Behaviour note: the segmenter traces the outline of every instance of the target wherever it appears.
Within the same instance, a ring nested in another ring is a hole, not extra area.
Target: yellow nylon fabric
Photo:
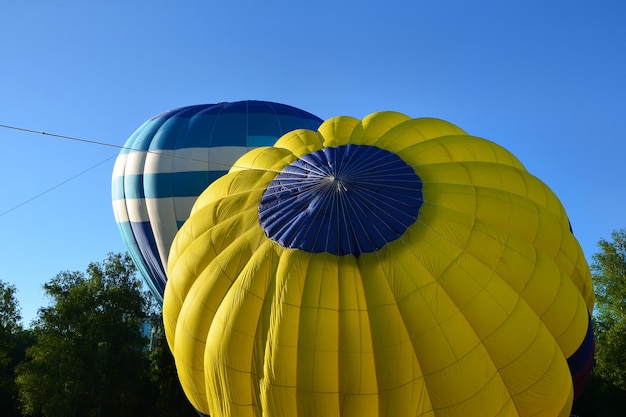
[[[195,408],[214,417],[317,417],[321,416],[396,417],[540,417],[569,416],[573,397],[572,381],[566,359],[576,351],[584,338],[593,301],[590,272],[577,241],[570,230],[566,212],[554,193],[505,149],[485,139],[473,137],[451,123],[432,118],[414,119],[394,111],[369,114],[363,121],[344,116],[328,120],[315,132],[298,130],[281,137],[274,147],[257,149],[243,156],[226,176],[214,182],[198,199],[190,217],[175,238],[168,262],[168,277],[163,308],[166,333],[183,388]],[[349,143],[376,146],[398,154],[422,179],[424,201],[414,224],[398,239],[369,254],[339,256],[285,248],[267,238],[258,221],[258,206],[264,190],[283,168],[308,152]]]

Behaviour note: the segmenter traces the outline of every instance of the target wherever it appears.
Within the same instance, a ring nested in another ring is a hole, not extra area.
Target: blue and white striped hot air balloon
[[[175,234],[188,217],[192,206],[199,194],[212,182],[227,172],[233,163],[243,154],[255,147],[273,145],[277,138],[290,131],[300,128],[316,130],[323,120],[307,112],[284,104],[261,101],[241,101],[189,106],[165,112],[148,120],[131,135],[116,160],[112,181],[112,195],[115,218],[131,256],[157,300],[162,303],[166,281],[167,258]]]

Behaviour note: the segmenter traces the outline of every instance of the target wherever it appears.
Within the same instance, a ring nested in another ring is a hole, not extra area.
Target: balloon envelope
[[[317,131],[297,131],[286,134],[272,147],[255,149],[238,160],[234,169],[204,190],[173,243],[168,266],[169,281],[163,306],[166,333],[186,395],[198,410],[212,416],[429,416],[434,417],[569,416],[575,391],[574,380],[583,380],[594,348],[590,323],[593,295],[589,269],[559,199],[508,151],[490,141],[471,136],[448,122],[435,119],[412,119],[399,113],[387,112],[372,114],[361,121],[345,116],[325,121]]]
[[[322,121],[308,112],[283,104],[260,101],[242,101],[238,102],[189,106],[169,111],[156,116],[147,121],[131,135],[118,157],[114,169],[112,183],[113,206],[116,220],[129,252],[157,300],[161,303],[166,280],[167,257],[171,243],[177,231],[187,218],[195,199],[214,180],[227,172],[238,157],[257,146],[271,145],[283,134],[298,128],[316,129]]]

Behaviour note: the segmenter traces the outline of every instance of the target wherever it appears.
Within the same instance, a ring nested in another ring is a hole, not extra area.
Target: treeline
[[[44,289],[51,302],[47,307],[41,308],[31,328],[23,329],[14,286],[0,282],[0,413],[3,417],[24,416],[63,417],[105,417],[144,416],[148,417],[197,416],[183,393],[177,378],[173,359],[165,340],[160,311],[151,301],[151,296],[141,290],[141,281],[136,277],[134,265],[128,255],[111,254],[101,263],[91,263],[85,272],[62,272],[45,284]]]
[[[150,417],[181,416],[198,417],[180,388],[172,356],[165,340],[160,310],[154,304],[150,295],[141,291],[141,282],[136,276],[134,265],[127,254],[110,254],[103,262],[90,264],[85,272],[62,272],[45,284],[44,289],[51,301],[48,307],[41,308],[32,328],[23,329],[14,287],[0,281],[0,415],[4,417],[24,416],[43,417],[112,417],[141,416]],[[594,370],[583,394],[575,402],[571,415],[582,417],[603,417],[623,415],[626,404],[626,230],[618,230],[613,233],[610,240],[600,240],[598,253],[593,255],[592,269],[596,305],[593,317],[596,342]]]
[[[584,417],[599,417],[622,416],[626,414],[626,252],[626,229],[614,230],[610,240],[602,239],[598,242],[599,251],[593,255],[591,267],[595,298],[595,310],[593,316],[595,339],[595,362],[591,377],[584,392],[574,405],[573,415]]]

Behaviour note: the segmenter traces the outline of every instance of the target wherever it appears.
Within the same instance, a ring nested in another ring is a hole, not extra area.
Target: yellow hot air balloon
[[[569,416],[577,382],[586,376],[594,347],[589,315],[594,305],[590,271],[560,201],[546,185],[530,174],[510,152],[488,140],[473,137],[451,123],[431,118],[413,119],[397,112],[380,112],[359,120],[347,116],[328,119],[316,131],[296,130],[285,135],[272,147],[259,148],[242,156],[227,175],[214,182],[201,194],[188,220],[176,236],[168,260],[168,278],[163,306],[166,331],[185,393],[198,411],[215,417],[426,416],[434,417]]]

